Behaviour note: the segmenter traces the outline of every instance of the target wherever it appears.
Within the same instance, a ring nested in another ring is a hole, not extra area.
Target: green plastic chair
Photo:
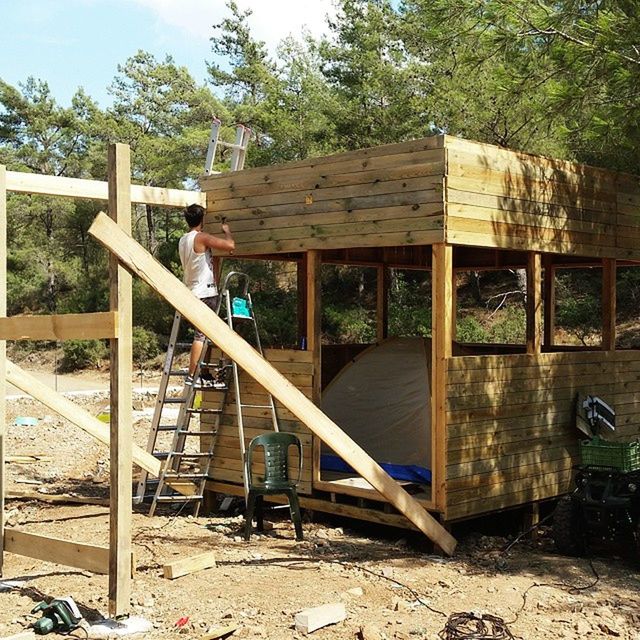
[[[302,468],[302,447],[299,439],[294,434],[279,432],[270,432],[258,436],[252,439],[247,450],[245,464],[245,471],[249,486],[244,537],[247,542],[250,538],[253,518],[255,512],[258,530],[262,531],[264,527],[263,512],[263,500],[265,495],[283,494],[287,496],[290,507],[291,517],[295,527],[296,537],[298,541],[303,539],[303,535],[299,503],[296,488],[300,480]],[[263,477],[258,477],[252,473],[252,464],[254,451],[261,446],[264,450],[264,463],[265,469]],[[289,450],[290,446],[296,446],[299,455],[298,477],[294,483],[289,477]]]

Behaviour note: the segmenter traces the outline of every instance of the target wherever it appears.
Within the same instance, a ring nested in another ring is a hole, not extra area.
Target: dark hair
[[[189,228],[193,228],[199,225],[202,221],[204,217],[205,213],[205,209],[200,205],[195,203],[190,205],[186,208],[184,212],[184,216]]]

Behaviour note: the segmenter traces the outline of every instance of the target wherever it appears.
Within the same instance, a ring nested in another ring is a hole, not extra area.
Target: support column
[[[302,338],[307,339],[307,257],[304,253],[297,263],[297,346],[302,349]]]
[[[526,334],[527,354],[539,354],[541,350],[542,303],[542,283],[541,276],[542,272],[541,261],[541,254],[536,252],[529,252],[527,256],[527,288],[526,311]]]
[[[5,506],[4,502],[5,490],[5,452],[6,416],[6,340],[0,340],[0,576],[3,576],[5,516]],[[0,164],[0,317],[5,317],[7,309],[7,218],[6,195],[6,168]]]
[[[617,268],[615,259],[603,258],[602,279],[602,350],[611,351],[615,350],[616,334],[616,276]]]
[[[114,255],[110,253],[109,262],[110,292],[110,310],[117,312],[117,338],[110,340],[110,524],[109,569],[109,614],[114,617],[127,614],[130,605],[131,575],[132,468],[132,277],[120,264]],[[128,145],[117,144],[108,146],[108,182],[109,192],[108,207],[109,215],[127,234],[131,235],[130,152]]]
[[[321,351],[321,255],[319,250],[309,250],[306,255],[306,324],[307,350],[311,352],[313,360],[313,379],[312,400],[316,406],[320,406],[321,396],[322,362]],[[315,434],[312,442],[313,468],[312,479],[319,482],[321,474],[320,469],[321,441]]]
[[[555,279],[555,269],[552,255],[548,254],[544,256],[543,264],[544,268],[544,278],[543,282],[544,292],[543,296],[544,302],[544,308],[543,312],[544,320],[544,331],[543,342],[544,346],[548,348],[553,347],[555,334],[555,310],[556,302]]]
[[[453,254],[451,245],[441,244],[433,244],[432,249],[432,355],[431,388],[431,438],[432,458],[431,462],[433,499],[437,507],[444,510],[446,505],[446,386],[448,359],[452,357],[453,311]]]
[[[377,287],[376,298],[376,340],[380,341],[388,337],[388,299],[389,277],[389,269],[384,265],[377,266],[377,278],[376,283]]]

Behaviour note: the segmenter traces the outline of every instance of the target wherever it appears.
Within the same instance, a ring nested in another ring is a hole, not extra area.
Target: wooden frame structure
[[[132,443],[132,306],[131,277],[113,257],[109,262],[110,311],[90,314],[43,315],[14,318],[6,318],[7,239],[7,192],[16,192],[107,201],[109,214],[116,225],[126,233],[131,233],[131,203],[183,208],[194,202],[205,204],[203,194],[196,192],[131,185],[129,147],[118,143],[108,148],[108,182],[7,171],[0,165],[0,322],[0,574],[3,567],[4,551],[76,567],[109,575],[109,613],[116,617],[129,611],[133,558],[131,546],[132,478],[132,462],[157,477],[161,462]],[[6,381],[34,397],[97,439],[110,447],[110,538],[108,547],[76,543],[4,528],[4,501],[5,491],[4,470],[6,422]],[[57,340],[106,338],[110,340],[111,383],[110,424],[108,428],[81,408],[47,387],[6,359],[6,340]]]
[[[201,179],[207,198],[207,227],[214,232],[223,216],[232,224],[238,257],[297,261],[298,266],[299,332],[306,340],[306,350],[272,350],[266,357],[312,400],[319,402],[323,385],[362,348],[351,344],[341,349],[322,347],[319,320],[321,313],[319,269],[323,263],[354,264],[378,269],[377,339],[387,337],[386,274],[389,268],[418,268],[432,271],[432,351],[431,362],[432,486],[425,494],[416,494],[424,507],[449,522],[558,496],[570,489],[571,467],[577,460],[577,436],[573,424],[573,404],[578,390],[586,389],[605,397],[618,408],[620,438],[640,434],[640,420],[632,409],[640,391],[636,378],[640,363],[638,351],[620,351],[615,348],[615,265],[640,263],[640,177],[517,152],[446,136],[434,137]],[[526,268],[526,344],[521,346],[454,349],[456,308],[455,276],[459,271]],[[309,462],[301,489],[303,506],[406,527],[407,523],[372,486],[355,479],[326,480],[321,473],[318,440],[293,414],[282,412],[283,428],[301,435]],[[555,270],[578,265],[603,268],[602,347],[589,350],[554,346]],[[212,472],[211,490],[240,493],[236,446],[226,438]],[[269,426],[258,411],[247,419],[255,434]],[[257,400],[264,391],[246,380],[246,391]],[[219,407],[216,392],[206,393],[207,406]],[[232,434],[233,416],[222,420]]]

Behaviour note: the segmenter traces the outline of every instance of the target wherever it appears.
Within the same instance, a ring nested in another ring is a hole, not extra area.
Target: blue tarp
[[[377,463],[393,478],[397,480],[413,482],[421,484],[427,484],[431,483],[431,472],[429,469],[415,465],[403,465],[381,462]],[[356,473],[346,462],[336,455],[326,454],[321,454],[321,470],[332,471],[347,473]]]

